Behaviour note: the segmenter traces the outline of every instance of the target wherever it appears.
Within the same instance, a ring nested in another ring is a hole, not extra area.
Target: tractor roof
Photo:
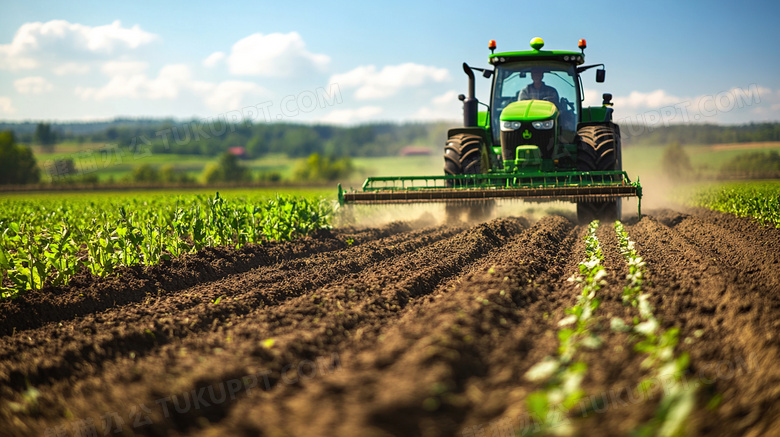
[[[532,50],[526,51],[519,51],[498,53],[494,53],[489,56],[489,62],[494,65],[512,62],[527,61],[539,61],[550,60],[573,63],[576,65],[580,65],[584,63],[584,53],[568,51],[547,51],[541,50],[545,42],[540,38],[535,38],[531,40]]]

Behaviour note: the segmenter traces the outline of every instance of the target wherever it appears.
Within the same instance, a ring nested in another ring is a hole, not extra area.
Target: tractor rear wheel
[[[577,165],[578,171],[603,171],[622,170],[618,156],[619,139],[617,133],[610,126],[586,126],[579,129],[577,133],[578,138]],[[577,202],[577,214],[579,222],[585,224],[594,220],[611,221],[621,220],[621,204],[620,199],[609,201]]]

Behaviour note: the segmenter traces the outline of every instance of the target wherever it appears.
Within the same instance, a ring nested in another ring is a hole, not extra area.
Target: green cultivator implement
[[[339,200],[341,204],[360,203],[400,203],[457,200],[467,201],[474,200],[512,198],[530,198],[554,200],[568,200],[578,202],[597,199],[604,201],[614,201],[616,198],[641,195],[641,188],[639,184],[630,182],[625,172],[619,171],[583,172],[558,172],[540,173],[519,177],[515,174],[492,174],[445,176],[375,177],[368,178],[360,191],[345,192],[339,186]]]
[[[594,219],[615,220],[620,218],[621,198],[637,196],[640,217],[642,190],[638,181],[632,182],[622,168],[619,126],[612,121],[612,96],[604,93],[602,105],[597,107],[582,107],[583,98],[581,73],[596,66],[596,82],[603,82],[605,77],[603,64],[583,66],[585,41],[579,41],[580,52],[544,51],[542,38],[533,38],[530,51],[495,53],[495,41],[489,41],[491,70],[471,67],[464,63],[463,68],[469,79],[468,96],[459,95],[464,107],[464,127],[450,129],[444,151],[444,175],[400,177],[373,177],[366,179],[361,191],[345,191],[339,186],[340,204],[374,204],[419,202],[472,203],[501,199],[556,200],[576,202],[579,220],[586,222]],[[492,79],[490,104],[485,111],[478,111],[479,102],[475,97],[475,70]]]

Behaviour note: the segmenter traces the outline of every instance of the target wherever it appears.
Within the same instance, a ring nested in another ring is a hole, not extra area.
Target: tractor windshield
[[[573,142],[578,116],[578,102],[575,66],[569,63],[549,61],[528,61],[501,65],[496,69],[493,99],[491,107],[491,115],[493,134],[494,139],[500,137],[499,121],[501,113],[506,106],[515,101],[532,99],[549,101],[555,104],[560,112],[559,119],[561,130],[560,140],[564,143],[569,143]]]

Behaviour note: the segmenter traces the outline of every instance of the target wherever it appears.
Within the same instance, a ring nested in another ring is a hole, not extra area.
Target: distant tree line
[[[123,120],[113,124],[90,124],[91,130],[77,124],[60,124],[39,123],[34,127],[27,123],[7,124],[11,129],[18,130],[18,138],[21,143],[47,146],[59,142],[94,143],[112,143],[124,148],[142,148],[156,154],[172,154],[218,156],[233,148],[240,147],[245,149],[247,157],[254,158],[269,154],[284,154],[291,157],[307,157],[315,152],[324,156],[342,157],[347,156],[396,156],[404,146],[417,145],[443,146],[449,125],[442,123],[376,123],[350,127],[309,124],[277,123],[226,123],[224,119],[210,119],[179,122],[162,120],[155,124],[145,120],[134,123]]]

